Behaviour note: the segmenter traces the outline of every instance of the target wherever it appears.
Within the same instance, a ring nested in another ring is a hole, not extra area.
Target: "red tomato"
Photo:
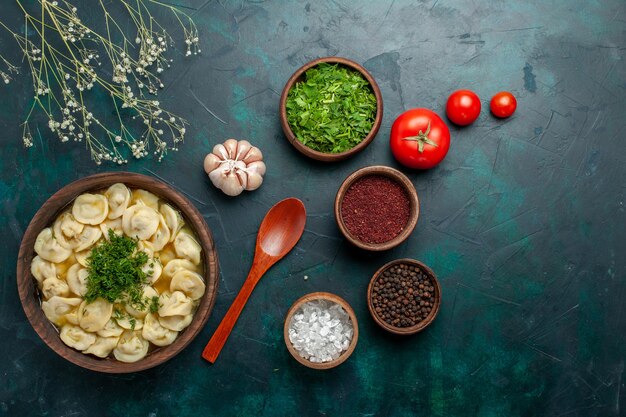
[[[444,121],[433,111],[423,108],[414,108],[403,113],[394,121],[391,131],[390,144],[393,155],[400,163],[410,168],[427,169],[432,168],[440,163],[448,153],[450,142],[450,132]]]
[[[502,91],[493,96],[490,103],[490,108],[493,115],[499,118],[506,118],[511,116],[515,111],[517,106],[517,102],[514,96],[510,92],[506,92]]]
[[[478,118],[481,110],[481,103],[479,97],[473,92],[469,90],[457,90],[449,96],[446,106],[446,112],[448,119],[457,125],[464,126],[471,124]]]

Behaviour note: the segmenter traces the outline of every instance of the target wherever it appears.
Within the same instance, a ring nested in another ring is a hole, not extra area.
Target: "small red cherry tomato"
[[[511,116],[515,111],[517,106],[517,102],[514,96],[509,92],[502,91],[504,92],[499,92],[491,98],[490,107],[491,111],[493,115],[499,118],[506,118]]]
[[[459,90],[452,93],[447,100],[446,109],[446,113],[449,120],[455,124],[461,126],[465,126],[474,122],[479,116],[481,109],[481,103],[477,94],[469,90]]]

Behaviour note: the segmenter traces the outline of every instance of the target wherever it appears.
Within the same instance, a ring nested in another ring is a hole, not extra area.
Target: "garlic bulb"
[[[246,140],[238,141],[234,139],[229,139],[222,144],[216,145],[211,153],[206,156],[204,162],[204,169],[215,186],[229,196],[237,196],[245,190],[250,191],[257,189],[261,186],[266,169],[261,152],[258,148],[253,146]]]

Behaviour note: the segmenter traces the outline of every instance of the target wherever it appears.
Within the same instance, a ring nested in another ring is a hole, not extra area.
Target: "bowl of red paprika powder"
[[[336,195],[334,208],[337,225],[346,239],[354,245],[362,249],[372,251],[384,251],[396,247],[407,239],[415,228],[419,215],[419,200],[415,188],[409,179],[398,170],[385,166],[370,166],[359,169],[347,177],[340,187]]]

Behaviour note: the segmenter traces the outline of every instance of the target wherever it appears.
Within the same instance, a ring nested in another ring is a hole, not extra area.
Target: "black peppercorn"
[[[433,283],[428,275],[418,267],[405,264],[397,264],[383,272],[374,282],[372,289],[372,304],[377,315],[384,321],[393,326],[400,327],[409,327],[414,326],[429,316],[435,301]]]

